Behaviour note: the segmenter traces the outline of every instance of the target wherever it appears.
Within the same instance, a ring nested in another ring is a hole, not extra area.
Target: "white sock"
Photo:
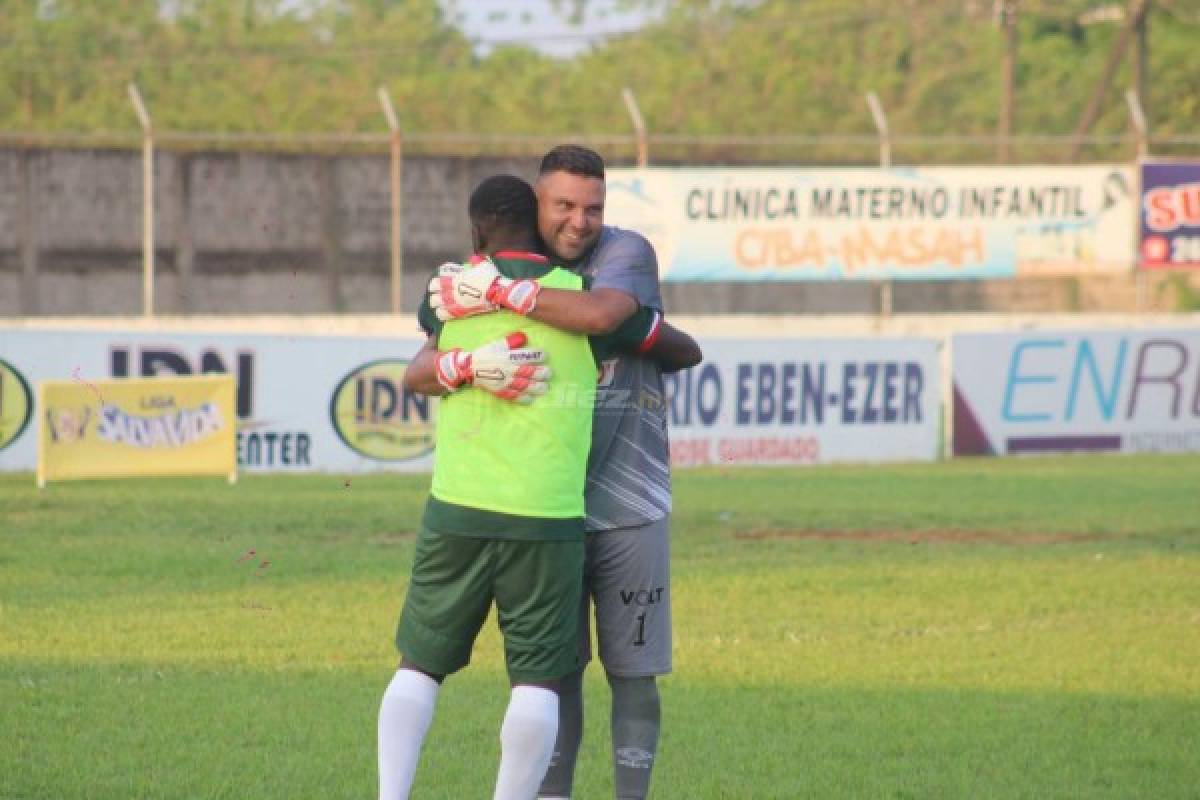
[[[513,688],[501,731],[502,754],[496,788],[493,800],[531,800],[535,798],[552,756],[557,735],[559,698],[555,692],[544,688],[520,685]]]
[[[381,704],[378,726],[378,752],[380,800],[405,800],[409,795],[423,741],[432,719],[439,686],[438,682],[423,673],[409,669],[399,669],[385,691]]]

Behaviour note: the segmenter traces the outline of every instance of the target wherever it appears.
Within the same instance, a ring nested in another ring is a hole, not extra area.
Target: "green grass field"
[[[663,683],[665,722],[654,788],[657,798],[1195,798],[1200,787],[1200,456],[967,460],[926,466],[689,472],[677,475],[673,559],[676,673]],[[61,484],[38,492],[29,474],[0,476],[0,798],[231,798],[367,798],[375,795],[375,718],[378,700],[396,664],[392,641],[428,477],[248,477],[235,487],[200,479]],[[507,689],[498,636],[490,623],[469,669],[447,681],[417,779],[415,798],[490,797]],[[588,721],[576,798],[610,798],[606,687],[594,668],[587,683]]]

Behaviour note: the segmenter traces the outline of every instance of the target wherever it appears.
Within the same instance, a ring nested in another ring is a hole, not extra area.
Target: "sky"
[[[589,0],[581,24],[572,24],[568,19],[573,4],[568,0],[560,2],[558,11],[550,0],[438,0],[448,20],[477,43],[476,48],[479,55],[485,55],[496,45],[513,44],[527,46],[550,56],[569,58],[587,50],[594,43],[600,43],[610,36],[635,30],[654,18],[646,9],[620,9],[617,0]]]

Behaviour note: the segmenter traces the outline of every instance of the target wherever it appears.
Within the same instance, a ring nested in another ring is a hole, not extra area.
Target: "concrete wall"
[[[160,152],[156,157],[156,312],[169,314],[376,313],[390,308],[389,182],[387,156]],[[0,316],[47,315],[129,315],[141,310],[141,160],[138,152],[111,150],[0,150]],[[1133,275],[966,282],[903,282],[891,286],[892,308],[896,313],[1010,311],[1014,312],[1172,310],[1182,303],[1176,280],[1186,280],[1200,290],[1200,276],[1150,276],[1137,281]],[[535,159],[422,157],[405,159],[402,184],[404,282],[404,307],[415,310],[431,267],[445,260],[462,258],[470,245],[464,208],[470,189],[485,176],[504,171],[532,178]],[[881,307],[881,286],[846,282],[778,284],[670,284],[663,287],[670,313],[871,314]]]
[[[155,161],[156,310],[165,313],[308,313],[322,311],[384,311],[389,308],[390,236],[388,159],[381,156],[325,156],[252,153],[159,153]],[[95,150],[0,150],[0,315],[41,314],[132,314],[141,309],[141,161],[138,152]],[[470,190],[482,178],[500,171],[531,176],[537,164],[529,160],[418,158],[405,160],[402,192],[406,306],[414,307],[430,269],[441,261],[464,256],[470,245],[464,208]]]

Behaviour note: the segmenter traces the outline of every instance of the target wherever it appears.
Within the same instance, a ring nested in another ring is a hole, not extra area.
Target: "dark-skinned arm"
[[[664,373],[672,373],[698,365],[703,359],[702,351],[698,344],[690,335],[664,321],[656,338],[648,349],[644,350],[640,355],[657,363]]]
[[[655,362],[663,372],[671,373],[694,366],[702,361],[703,355],[699,346],[691,336],[666,322],[661,312],[655,309],[643,307],[613,334],[592,338],[593,351],[598,360],[604,360],[624,352]]]
[[[441,396],[448,394],[448,390],[436,379],[436,361],[439,354],[436,335],[431,335],[415,356],[405,371],[403,379],[403,385],[406,390],[422,395]]]

